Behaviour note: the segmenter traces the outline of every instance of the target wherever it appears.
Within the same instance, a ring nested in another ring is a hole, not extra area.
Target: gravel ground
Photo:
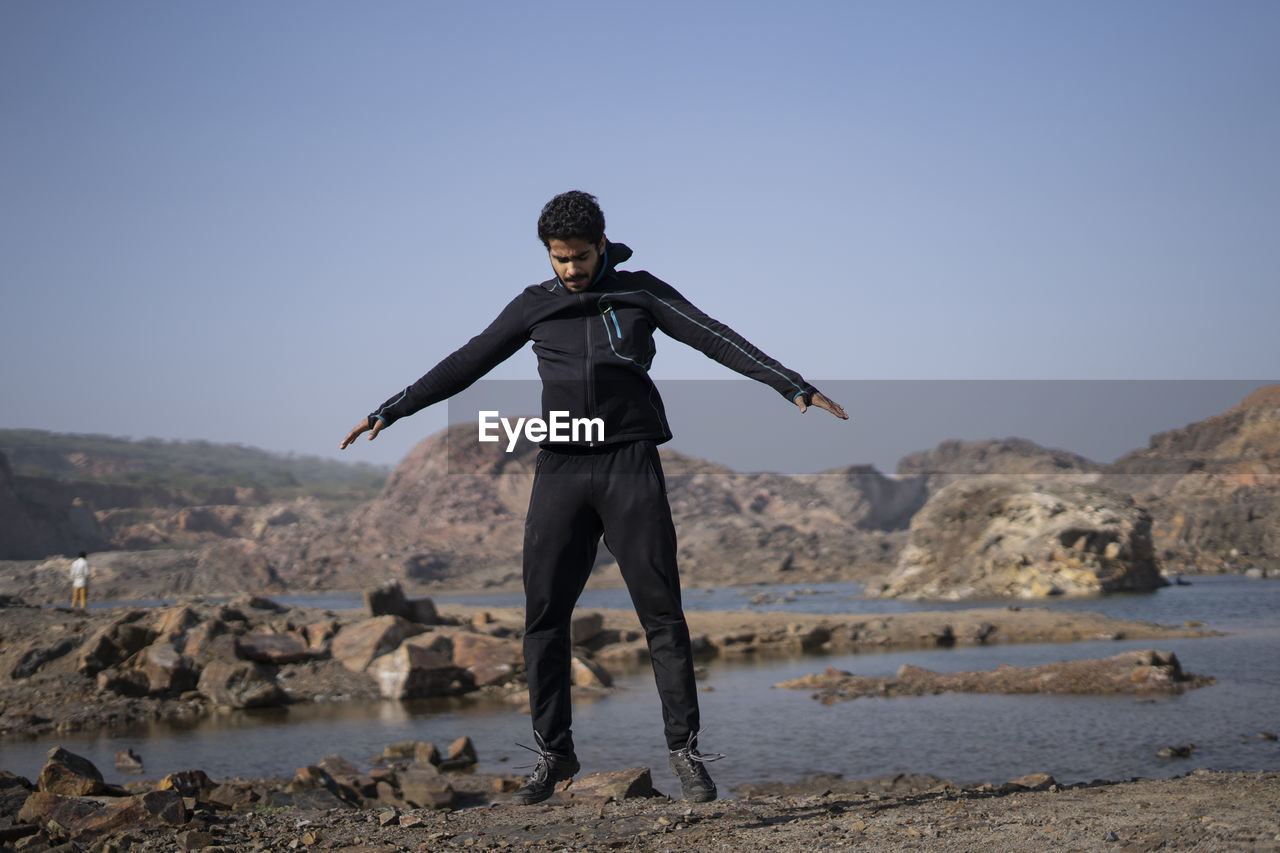
[[[107,837],[83,838],[52,849],[109,852],[202,849],[210,851],[330,850],[334,851],[539,850],[596,850],[803,853],[820,850],[1030,851],[1259,851],[1280,849],[1280,774],[1196,771],[1180,778],[1028,790],[989,787],[961,788],[945,784],[899,792],[877,793],[855,783],[793,785],[784,790],[695,805],[661,796],[605,802],[580,802],[560,793],[541,806],[521,807],[499,802],[455,811],[256,808],[213,814],[197,813],[185,828],[125,830]],[[61,840],[46,833],[1,846],[0,850],[44,851]]]

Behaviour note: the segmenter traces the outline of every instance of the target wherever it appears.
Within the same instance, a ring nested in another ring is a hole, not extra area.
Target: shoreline
[[[794,657],[820,660],[829,655],[1024,643],[1065,643],[1102,640],[1137,640],[1221,636],[1202,627],[1176,627],[1135,620],[1121,620],[1081,611],[1057,611],[1011,605],[1004,608],[884,614],[812,614],[775,611],[688,611],[687,616],[698,662]],[[37,738],[54,733],[109,731],[140,722],[190,722],[212,715],[222,701],[196,690],[194,682],[157,691],[85,674],[85,657],[104,632],[130,618],[163,622],[194,610],[205,614],[190,621],[215,620],[215,604],[180,604],[148,611],[140,608],[101,609],[84,612],[30,605],[3,607],[4,623],[0,628],[0,740]],[[363,614],[280,606],[260,611],[241,605],[250,622],[237,631],[303,634],[319,625],[325,638],[293,663],[286,658],[267,664],[267,676],[283,686],[276,706],[319,701],[386,702],[373,675],[344,666],[330,654],[328,643],[344,625],[373,621]],[[602,679],[588,689],[609,689],[610,673],[624,673],[648,666],[647,648],[634,611],[592,609],[575,616],[592,626],[578,650],[584,660],[604,671]],[[523,627],[523,608],[448,605],[440,612],[454,627],[417,626],[426,632],[454,631],[502,640],[518,654],[518,636]],[[500,698],[518,702],[521,685],[515,670],[510,681],[481,689]],[[127,661],[107,671],[119,676]],[[233,661],[240,652],[223,650]]]

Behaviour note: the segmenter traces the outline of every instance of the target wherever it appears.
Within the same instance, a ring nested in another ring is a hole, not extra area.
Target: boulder
[[[234,638],[220,645],[215,641],[228,636],[231,628],[221,619],[213,618],[190,629],[186,634],[183,650],[186,655],[201,665],[218,658],[230,661],[236,659]]]
[[[462,683],[463,671],[456,666],[449,657],[426,646],[405,643],[393,652],[379,656],[368,667],[368,672],[376,679],[382,696],[392,699],[424,698],[461,692],[465,687]]]
[[[449,745],[446,758],[439,763],[442,769],[459,769],[473,766],[478,763],[478,757],[476,749],[470,737],[464,736],[458,738]]]
[[[111,692],[121,696],[137,698],[147,695],[151,689],[151,683],[146,673],[139,669],[132,667],[117,667],[113,666],[98,672],[95,678],[97,688],[101,691]]]
[[[437,625],[441,621],[433,601],[429,598],[412,600],[407,598],[399,581],[392,580],[364,590],[363,597],[370,616],[399,616],[413,623],[424,625]]]
[[[612,677],[603,667],[594,661],[576,655],[572,657],[571,668],[571,675],[574,686],[581,687],[591,687],[606,688],[612,686]]]
[[[436,766],[440,764],[442,759],[439,751],[434,743],[416,742],[412,754],[413,761],[418,764]]]
[[[162,791],[175,791],[182,797],[199,798],[215,788],[216,784],[202,770],[187,770],[173,773],[166,776],[157,784],[156,789]]]
[[[168,828],[181,825],[187,821],[187,813],[181,796],[172,791],[155,791],[140,795],[106,799],[61,795],[51,792],[41,791],[30,795],[18,816],[22,822],[34,824],[74,839],[111,835],[127,830],[142,828]]]
[[[1031,773],[1013,780],[1005,784],[1005,789],[1016,790],[1046,790],[1058,783],[1052,775],[1044,773]]]
[[[658,796],[652,785],[650,768],[641,766],[619,770],[592,773],[575,780],[571,790],[575,801],[580,799],[606,801]]]
[[[207,664],[200,676],[197,689],[216,703],[233,709],[282,705],[287,702],[287,696],[271,675],[258,664],[250,661],[229,662],[216,660]]]
[[[939,490],[911,522],[909,543],[878,594],[891,597],[950,599],[1009,597],[1018,598],[1151,590],[1166,584],[1158,570],[1152,548],[1150,516],[1130,498],[1090,484],[1067,482],[1037,484],[1029,481],[983,477],[952,483]]]
[[[173,644],[167,641],[159,641],[147,647],[140,652],[134,665],[146,675],[149,692],[155,694],[177,694],[195,688],[199,677],[194,665],[191,660],[180,654]]]
[[[382,753],[374,760],[381,761],[407,760],[424,765],[438,765],[441,760],[441,755],[437,746],[433,743],[417,741],[407,741],[387,745]]]
[[[317,765],[310,765],[298,769],[293,780],[285,790],[292,793],[323,790],[351,805],[359,805],[362,799],[361,793],[358,789],[362,781],[358,776],[358,771],[343,775],[341,779],[327,769]],[[356,770],[338,756],[330,756],[327,760],[331,765],[354,771]],[[368,779],[371,789],[372,781]]]
[[[398,775],[402,799],[415,808],[434,809],[451,809],[455,802],[455,794],[450,784],[433,769],[429,771],[414,765]]]
[[[463,632],[452,636],[452,660],[455,665],[467,671],[472,677],[477,687],[507,683],[523,671],[523,657],[522,646],[519,642],[477,633]]]
[[[299,662],[311,659],[314,655],[306,642],[299,636],[291,633],[278,634],[250,633],[236,638],[236,653],[239,658],[268,664],[279,665]]]
[[[245,807],[255,801],[257,796],[248,785],[241,784],[223,783],[204,793],[202,800],[217,809],[226,810]]]
[[[143,760],[133,749],[129,748],[117,751],[115,757],[115,765],[117,770],[128,772],[139,773],[143,772]]]
[[[327,653],[330,640],[336,633],[338,629],[336,621],[331,620],[313,623],[304,627],[302,631],[309,649],[318,654]]]
[[[181,638],[186,634],[187,630],[199,624],[199,618],[190,606],[185,604],[167,608],[158,612],[152,621],[155,631],[160,639],[170,641],[181,647]]]
[[[433,600],[429,598],[410,599],[410,613],[408,617],[414,623],[425,625],[441,625],[444,621],[440,616]]]
[[[36,780],[37,791],[60,795],[79,796],[87,796],[106,793],[109,789],[101,773],[93,763],[60,747],[52,747],[47,754],[46,762]]]
[[[32,791],[34,787],[28,779],[6,771],[0,770],[0,844],[9,841],[13,841],[17,838],[11,834],[6,838],[6,829],[11,829],[12,822],[16,817]]]
[[[201,850],[215,845],[216,838],[212,833],[206,830],[191,829],[174,834],[180,851],[192,851]]]
[[[604,624],[603,615],[597,612],[587,612],[573,615],[570,626],[571,645],[583,645],[588,643],[596,637],[602,631]]]
[[[363,591],[363,596],[367,611],[371,617],[386,616],[398,616],[408,619],[410,615],[410,607],[401,584],[397,581],[387,581],[374,587],[368,588]]]
[[[74,649],[78,647],[83,637],[74,635],[61,638],[48,646],[40,646],[24,654],[10,674],[11,679],[19,679],[28,677],[36,672],[47,663],[62,657]]]
[[[401,616],[388,615],[371,618],[342,627],[331,642],[331,655],[351,671],[364,672],[376,657],[387,654],[395,649],[408,637],[421,633],[420,629]]]
[[[595,659],[605,665],[625,670],[638,668],[648,664],[650,660],[650,655],[647,643],[643,640],[632,640],[607,646],[595,654]]]
[[[334,754],[324,757],[315,765],[335,778],[356,777],[360,775],[358,768],[340,755]]]
[[[131,610],[117,617],[90,636],[81,647],[77,662],[77,669],[83,675],[91,677],[107,667],[122,662],[155,640],[156,632],[136,623],[146,615],[144,610]]]

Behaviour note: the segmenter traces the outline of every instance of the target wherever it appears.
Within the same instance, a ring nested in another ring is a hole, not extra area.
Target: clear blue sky
[[[550,275],[533,227],[541,205],[556,192],[580,187],[601,197],[611,237],[635,248],[634,269],[647,268],[809,379],[1234,379],[1273,376],[1280,361],[1280,49],[1280,4],[1273,0],[1036,2],[544,3],[488,2],[61,2],[6,0],[0,10],[0,426],[233,442],[329,456],[352,423],[479,331],[520,288]],[[390,464],[446,420],[440,406],[343,455]],[[726,379],[727,371],[675,342],[659,342],[656,377]],[[527,348],[492,375],[503,379],[535,376]],[[845,464],[859,461],[859,399],[841,400],[853,415]]]

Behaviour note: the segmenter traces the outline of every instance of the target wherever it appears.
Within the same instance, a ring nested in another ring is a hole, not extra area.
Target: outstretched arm
[[[811,406],[819,407],[844,420],[849,419],[843,408],[819,392],[800,375],[764,353],[728,326],[708,316],[666,283],[653,277],[652,288],[648,290],[658,325],[665,333],[739,373],[768,385],[796,404],[803,414]]]
[[[521,348],[528,340],[528,331],[524,322],[522,301],[518,295],[487,328],[438,364],[419,380],[388,400],[349,432],[339,447],[345,450],[360,434],[369,431],[369,441],[397,420],[462,391]]]

